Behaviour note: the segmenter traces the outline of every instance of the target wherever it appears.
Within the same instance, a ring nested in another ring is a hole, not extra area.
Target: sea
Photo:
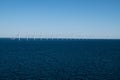
[[[6,38],[1,38],[0,41],[0,80],[120,80],[120,40],[118,39],[41,39],[43,40],[37,39],[36,40],[30,39],[29,40],[23,39],[19,40],[17,39],[13,40]]]

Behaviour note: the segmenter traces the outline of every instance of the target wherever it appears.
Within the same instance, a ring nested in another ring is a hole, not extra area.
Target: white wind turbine
[[[22,39],[21,38],[20,33],[18,33],[17,36],[18,36],[18,40]]]
[[[26,33],[26,34],[26,38],[28,41],[29,37],[28,33]]]
[[[34,40],[36,39],[36,34],[35,32],[33,36]]]

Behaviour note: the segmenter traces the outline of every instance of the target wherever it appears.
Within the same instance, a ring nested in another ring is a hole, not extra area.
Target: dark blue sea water
[[[34,40],[20,40],[0,39],[0,80],[120,80],[120,40]]]

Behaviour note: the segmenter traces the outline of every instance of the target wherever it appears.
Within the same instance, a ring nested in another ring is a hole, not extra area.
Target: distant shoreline
[[[29,39],[25,38],[20,38],[20,40],[120,40],[120,39],[115,38],[117,39],[114,38],[112,39],[104,38],[27,38]],[[19,40],[19,38],[14,38],[4,37],[0,37],[0,39],[4,39],[15,40]]]

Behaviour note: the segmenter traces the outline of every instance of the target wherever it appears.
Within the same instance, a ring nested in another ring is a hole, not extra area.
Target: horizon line
[[[72,39],[76,40],[74,39],[79,40],[88,40],[86,39],[91,40],[97,39],[96,40],[98,39],[99,40],[120,40],[120,38],[86,38],[88,37],[84,38],[77,38],[67,37],[69,38],[62,37],[64,38],[60,37],[61,38],[57,37],[51,38],[50,37],[46,37],[42,38],[38,37],[34,38],[35,37],[25,38],[26,37],[17,38],[5,37],[0,37],[0,39],[5,39],[18,40],[20,39],[25,40],[30,40],[28,39],[32,40],[30,39],[36,40],[41,39],[39,40],[43,39],[47,40],[50,39],[52,40],[57,39],[62,39],[60,40],[65,39]]]

